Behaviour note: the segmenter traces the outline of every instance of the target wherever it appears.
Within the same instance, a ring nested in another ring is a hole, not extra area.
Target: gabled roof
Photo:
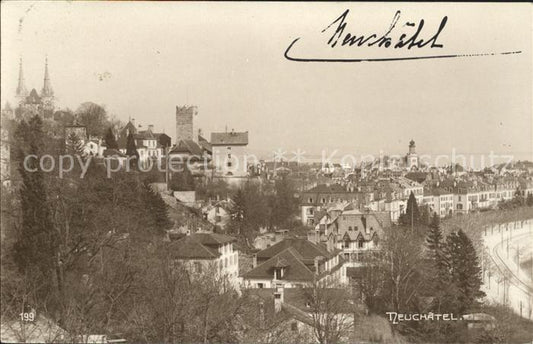
[[[282,264],[284,269],[284,274],[282,279],[288,281],[312,281],[315,275],[301,260],[302,258],[300,254],[292,247],[287,247],[276,255],[244,274],[242,278],[249,279],[272,279],[275,268]]]
[[[234,238],[229,236],[215,233],[193,233],[195,234],[188,235],[170,244],[172,257],[178,259],[214,259],[220,256],[218,249],[218,247],[236,240]]]
[[[189,235],[199,242],[205,245],[223,245],[237,240],[234,237],[222,234],[214,233],[197,233]]]
[[[173,154],[184,153],[201,157],[203,156],[203,149],[197,143],[192,140],[180,140],[176,146],[169,152],[169,154]]]
[[[132,134],[136,134],[137,132],[137,130],[134,125],[130,120],[121,130],[120,133],[121,135],[119,136],[127,136],[130,131]]]
[[[210,143],[204,138],[200,135],[198,135],[198,143],[202,148],[210,153],[212,152],[212,147]]]
[[[303,259],[308,260],[312,260],[316,257],[321,256],[327,258],[331,258],[333,255],[320,245],[315,244],[311,242],[306,239],[296,238],[287,238],[268,248],[257,253],[257,258],[262,259],[268,259],[283,251],[288,248],[293,248]]]
[[[233,132],[211,133],[211,145],[248,145],[248,132],[237,132],[231,131]]]
[[[143,130],[145,131],[140,131],[136,134],[134,136],[135,139],[140,139],[144,140],[157,139],[156,135],[153,134],[151,130]]]

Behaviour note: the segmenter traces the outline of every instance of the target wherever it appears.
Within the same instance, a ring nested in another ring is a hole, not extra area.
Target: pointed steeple
[[[20,58],[19,65],[19,70],[18,85],[16,91],[16,97],[19,98],[24,99],[27,97],[28,93],[27,89],[26,89],[24,80],[22,64],[22,58]]]
[[[41,93],[41,97],[53,97],[53,91],[50,80],[48,68],[48,60],[46,56],[45,65],[44,84]]]

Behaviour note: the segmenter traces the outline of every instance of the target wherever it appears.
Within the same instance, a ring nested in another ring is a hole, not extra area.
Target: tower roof
[[[46,57],[45,64],[45,70],[43,87],[41,93],[41,97],[53,97],[54,93],[51,84],[49,74],[48,65],[48,61]]]
[[[16,91],[16,96],[19,97],[24,97],[24,98],[28,96],[28,92],[25,86],[24,78],[23,73],[22,63],[22,59],[21,57],[19,64],[19,70],[18,85]]]

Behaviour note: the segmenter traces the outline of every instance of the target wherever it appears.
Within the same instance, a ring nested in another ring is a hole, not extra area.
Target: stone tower
[[[176,106],[176,143],[179,143],[180,140],[196,140],[193,134],[193,116],[197,115],[198,111],[196,106]]]

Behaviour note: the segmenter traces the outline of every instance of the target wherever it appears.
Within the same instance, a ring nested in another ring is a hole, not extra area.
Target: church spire
[[[22,58],[20,58],[19,63],[19,70],[18,85],[16,90],[16,94],[17,98],[21,98],[23,99],[27,97],[28,93],[26,88],[25,85],[23,73],[22,62]]]
[[[49,75],[48,66],[48,60],[46,56],[45,65],[44,84],[41,93],[41,97],[53,97],[53,89],[52,89]]]

